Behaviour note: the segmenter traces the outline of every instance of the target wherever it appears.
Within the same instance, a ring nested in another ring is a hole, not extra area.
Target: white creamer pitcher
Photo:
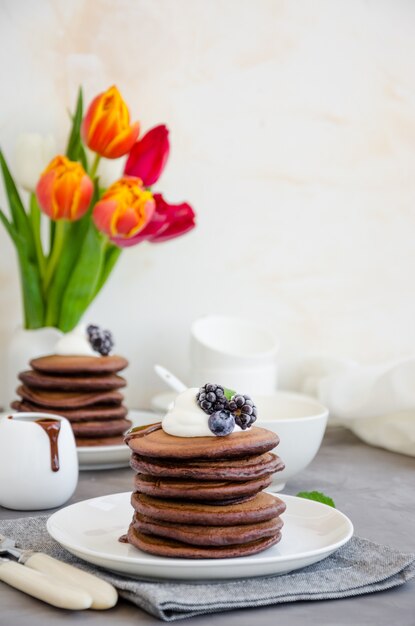
[[[19,510],[37,510],[58,507],[68,500],[76,488],[78,477],[78,461],[75,441],[71,426],[66,418],[54,414],[32,413],[12,413],[0,418],[0,505],[7,508]]]

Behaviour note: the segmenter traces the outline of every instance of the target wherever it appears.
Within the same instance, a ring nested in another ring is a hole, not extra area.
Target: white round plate
[[[278,496],[287,503],[287,509],[283,516],[284,524],[280,543],[259,554],[247,557],[197,560],[158,557],[143,552],[129,545],[118,541],[119,537],[127,531],[133,512],[130,502],[131,493],[127,492],[100,497],[73,504],[55,513],[48,519],[47,529],[51,536],[70,552],[84,560],[107,569],[139,578],[209,580],[240,578],[284,573],[301,568],[324,559],[350,539],[353,533],[353,525],[347,517],[336,509],[320,503],[283,494]]]
[[[85,446],[77,448],[79,465],[79,470],[97,470],[112,469],[128,467],[130,458],[131,451],[125,443],[120,445],[104,446]],[[130,410],[127,417],[132,421],[132,427],[154,423],[160,420],[160,416],[150,411],[146,411]]]

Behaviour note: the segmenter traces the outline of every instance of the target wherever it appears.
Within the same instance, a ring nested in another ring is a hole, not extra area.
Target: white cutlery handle
[[[54,578],[65,584],[76,586],[86,591],[92,599],[91,609],[107,609],[111,608],[117,603],[118,597],[116,589],[110,584],[96,576],[88,573],[76,567],[53,558],[43,553],[35,552],[28,556],[25,560],[25,565],[30,568],[37,570]]]
[[[168,370],[160,365],[154,365],[154,369],[157,374],[166,384],[179,393],[185,391],[188,387]]]
[[[0,562],[0,580],[10,585],[15,588],[56,607],[73,610],[81,610],[90,608],[92,603],[92,599],[90,595],[80,587],[75,587],[63,584],[59,581],[32,569],[26,568],[25,566],[13,561]]]

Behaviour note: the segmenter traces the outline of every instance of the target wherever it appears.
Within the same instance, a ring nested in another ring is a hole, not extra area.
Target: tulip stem
[[[32,193],[30,197],[30,218],[32,229],[35,247],[38,266],[41,278],[43,279],[44,274],[46,266],[46,262],[43,250],[40,231],[41,227],[41,215],[39,207],[37,203],[36,196]]]
[[[90,170],[90,177],[93,181],[95,178],[100,160],[101,160],[101,156],[100,155],[96,153]]]
[[[54,274],[55,270],[60,258],[63,247],[65,237],[66,227],[66,220],[56,220],[55,234],[53,243],[53,247],[50,254],[46,267],[43,284],[45,294],[49,287]]]

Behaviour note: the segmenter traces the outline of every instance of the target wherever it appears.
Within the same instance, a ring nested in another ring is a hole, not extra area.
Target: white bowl
[[[288,392],[277,392],[270,395],[255,395],[253,399],[258,408],[258,418],[255,425],[276,432],[280,439],[280,444],[273,450],[285,462],[285,469],[275,475],[271,490],[278,491],[283,489],[287,481],[307,467],[317,454],[323,438],[328,418],[328,409],[312,398],[304,395]]]

